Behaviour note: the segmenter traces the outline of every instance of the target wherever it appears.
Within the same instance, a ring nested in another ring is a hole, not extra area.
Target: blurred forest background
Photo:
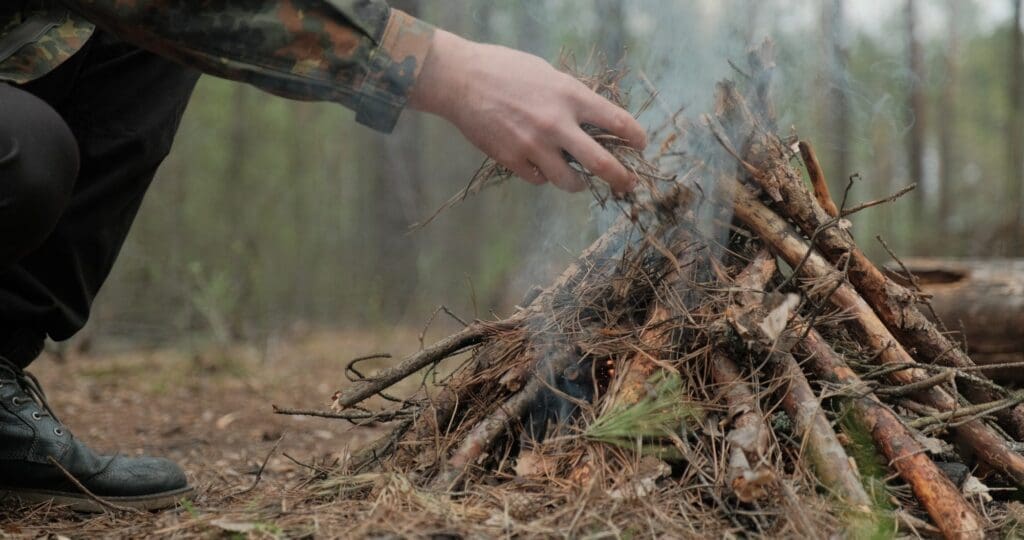
[[[463,203],[420,231],[407,235],[408,226],[429,214],[466,183],[484,158],[451,127],[436,119],[406,112],[394,134],[383,136],[355,124],[350,112],[331,104],[288,102],[245,86],[205,77],[197,88],[173,152],[159,174],[82,340],[100,337],[152,344],[188,339],[263,342],[299,329],[326,326],[385,330],[402,325],[420,325],[440,303],[467,318],[507,312],[531,286],[551,279],[606,223],[588,199],[514,181]],[[666,101],[699,112],[707,109],[715,80],[736,75],[726,63],[767,36],[779,47],[779,108],[785,123],[816,145],[836,194],[850,175],[859,174],[850,203],[883,196],[916,181],[920,188],[897,203],[856,215],[856,234],[880,261],[885,256],[872,238],[880,233],[900,254],[964,256],[1024,256],[1022,202],[1024,103],[1021,0],[401,0],[391,4],[468,37],[524,49],[555,62],[564,51],[581,62],[594,49],[652,79]],[[647,97],[642,84],[634,83],[631,96],[637,106]],[[651,111],[641,118],[650,127],[664,120]]]

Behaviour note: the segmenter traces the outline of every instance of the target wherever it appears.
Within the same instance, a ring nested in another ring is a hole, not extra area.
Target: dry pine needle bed
[[[867,259],[848,229],[860,210],[891,200],[857,204],[830,196],[811,146],[795,137],[779,137],[771,95],[772,51],[768,43],[752,53],[739,81],[718,84],[715,111],[690,121],[651,98],[649,105],[662,107],[666,124],[654,133],[658,151],[650,161],[615,141],[598,138],[642,178],[641,194],[621,200],[595,194],[622,216],[549,287],[530,296],[508,319],[476,322],[379,373],[364,376],[352,365],[353,383],[335,395],[333,412],[318,413],[357,422],[393,422],[392,432],[335,469],[314,471],[317,496],[325,508],[352,515],[355,533],[576,536],[768,537],[889,536],[896,535],[971,538],[1014,535],[1024,524],[1024,507],[1014,501],[1024,481],[1024,393],[991,382],[945,328],[930,322],[925,296],[894,281]],[[387,389],[410,376],[425,382],[415,396],[390,396]],[[591,83],[607,96],[617,99],[619,75],[611,72]],[[499,167],[486,167],[462,197],[503,174]],[[440,361],[458,356],[463,363],[443,379],[433,371]]]

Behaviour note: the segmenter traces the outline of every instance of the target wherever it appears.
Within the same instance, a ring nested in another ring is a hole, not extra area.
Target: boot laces
[[[57,422],[61,422],[49,405],[44,392],[37,378],[32,374],[23,370],[23,369],[4,358],[0,356],[0,387],[6,382],[12,382],[27,395],[30,400],[35,402],[43,412],[37,413],[41,416],[48,416],[54,418]]]

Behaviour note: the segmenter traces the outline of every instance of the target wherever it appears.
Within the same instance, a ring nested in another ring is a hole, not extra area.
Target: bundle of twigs
[[[661,532],[697,536],[729,532],[753,535],[799,534],[816,537],[841,529],[898,527],[914,533],[977,538],[1006,522],[1006,512],[990,504],[989,486],[1024,487],[1024,458],[1017,451],[1024,434],[1024,396],[987,380],[957,343],[922,314],[925,298],[887,278],[864,254],[848,230],[855,213],[885,200],[853,206],[832,200],[812,149],[806,142],[778,137],[771,97],[771,45],[752,51],[742,83],[721,82],[715,111],[693,123],[667,111],[658,154],[650,163],[633,154],[624,158],[644,179],[644,196],[606,202],[622,209],[622,217],[552,284],[503,321],[477,321],[379,373],[358,380],[335,395],[333,415],[355,421],[398,421],[393,431],[348,461],[345,479],[335,481],[348,499],[394,493],[394,479],[380,485],[366,483],[367,471],[401,472],[422,511],[425,493],[452,493],[461,513],[487,498],[476,487],[491,486],[507,520],[534,520],[585,499],[572,522],[592,511],[612,523],[630,500]],[[467,350],[471,355],[435,390],[400,399],[384,394],[392,386]],[[396,409],[376,413],[365,404],[380,394],[401,403]],[[514,486],[528,511],[516,512],[506,496]],[[625,147],[604,141],[619,153]]]

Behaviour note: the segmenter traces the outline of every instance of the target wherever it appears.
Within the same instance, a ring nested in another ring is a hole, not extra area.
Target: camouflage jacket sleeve
[[[293,99],[335,101],[355,111],[357,121],[379,131],[389,132],[397,121],[430,48],[434,28],[411,16],[388,7],[382,0],[64,0],[69,8],[106,30],[140,46],[213,75],[251,83],[270,92]]]

